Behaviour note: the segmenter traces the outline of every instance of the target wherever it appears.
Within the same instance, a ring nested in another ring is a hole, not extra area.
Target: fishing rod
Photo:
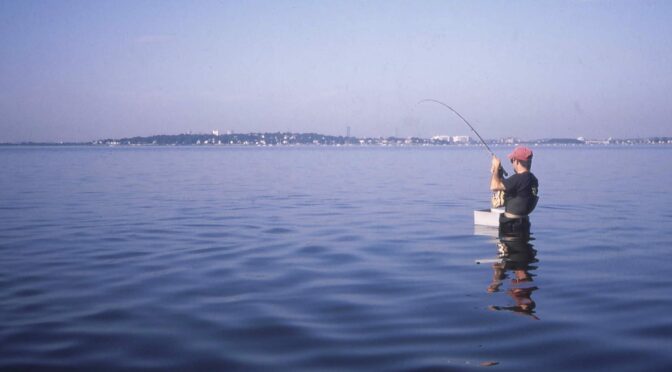
[[[433,102],[441,105],[445,107],[450,110],[463,120],[471,130],[476,135],[487,150],[492,156],[496,156],[494,153],[480,135],[470,123],[458,112],[450,106],[440,101],[433,99],[424,99],[420,101],[419,100],[418,104],[426,102]],[[500,169],[505,176],[509,175],[500,165]]]

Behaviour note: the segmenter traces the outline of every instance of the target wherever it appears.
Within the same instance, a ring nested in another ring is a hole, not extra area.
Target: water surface
[[[670,243],[672,239],[672,147],[616,147],[536,148],[533,169],[540,181],[541,201],[532,218],[536,258],[527,271],[533,282],[517,283],[514,270],[507,270],[498,291],[488,291],[498,273],[488,259],[498,258],[497,239],[474,230],[472,211],[488,206],[489,156],[480,148],[449,147],[423,148],[35,147],[0,147],[0,333],[0,369],[141,370],[404,370],[429,368],[462,370],[492,364],[494,369],[613,370],[669,370],[672,366],[672,316]],[[532,288],[533,312],[516,312],[515,288]],[[502,157],[510,149],[497,148]]]

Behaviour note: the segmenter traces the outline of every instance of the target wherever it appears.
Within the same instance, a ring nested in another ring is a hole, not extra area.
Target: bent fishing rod
[[[433,99],[424,99],[420,101],[419,100],[418,104],[426,102],[433,102],[441,105],[452,111],[454,113],[461,119],[464,121],[464,122],[479,139],[482,144],[484,145],[487,150],[492,156],[496,156],[494,153],[480,135],[470,123],[458,112],[450,106],[440,101]],[[505,177],[508,174],[500,164],[500,168]]]

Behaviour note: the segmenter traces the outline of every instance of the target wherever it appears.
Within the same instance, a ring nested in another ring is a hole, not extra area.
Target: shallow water
[[[515,271],[508,270],[498,292],[489,292],[495,270],[492,263],[475,261],[497,258],[497,240],[474,232],[472,211],[488,206],[489,157],[480,147],[404,148],[52,147],[0,147],[0,332],[0,369],[251,370],[401,370],[429,368],[462,370],[497,363],[492,369],[571,370],[664,370],[672,368],[671,262],[672,222],[672,147],[537,147],[533,169],[540,181],[541,202],[532,217],[536,260],[528,270],[533,282],[515,283]],[[516,311],[515,289],[531,288],[532,312]],[[495,149],[503,157],[508,148]]]

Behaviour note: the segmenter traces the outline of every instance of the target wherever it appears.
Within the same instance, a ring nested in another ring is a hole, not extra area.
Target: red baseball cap
[[[529,160],[533,157],[533,153],[532,150],[524,146],[519,146],[514,149],[508,156],[508,158],[512,160],[525,161]]]

